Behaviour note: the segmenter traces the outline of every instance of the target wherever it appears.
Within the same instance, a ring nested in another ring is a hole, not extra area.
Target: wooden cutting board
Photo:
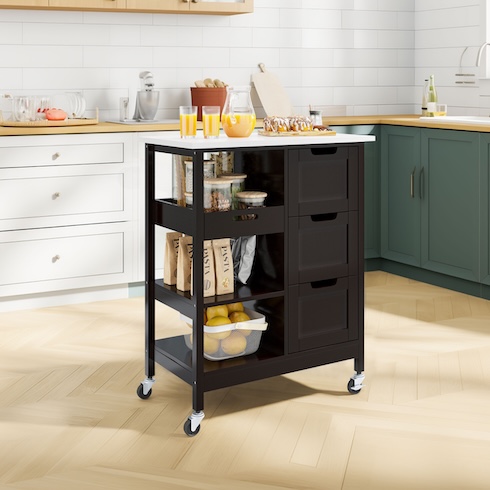
[[[279,79],[273,74],[267,71],[263,63],[259,63],[260,72],[252,74],[252,80],[263,107],[267,116],[289,116],[293,115],[293,109],[289,97]]]

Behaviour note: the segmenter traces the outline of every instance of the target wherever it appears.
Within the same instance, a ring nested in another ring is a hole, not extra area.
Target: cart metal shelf
[[[204,414],[204,394],[209,391],[353,358],[355,373],[348,382],[348,392],[359,393],[364,378],[363,255],[363,199],[363,143],[374,140],[373,136],[347,135],[311,137],[267,138],[255,134],[246,139],[221,137],[216,140],[182,140],[177,133],[170,132],[163,136],[146,135],[145,222],[146,257],[145,262],[145,379],[138,387],[137,394],[144,399],[151,397],[156,362],[192,386],[192,413],[183,426],[189,437],[198,434]],[[272,241],[274,252],[265,268],[273,270],[271,274],[261,273],[247,285],[237,284],[233,294],[203,298],[203,242],[210,239],[251,235]],[[206,360],[203,355],[203,325],[205,306],[251,300],[267,318],[269,326],[256,353],[236,359],[217,361]],[[269,193],[267,207],[254,210],[257,220],[239,220],[244,211],[203,213],[203,170],[204,152],[234,151],[241,170],[252,176],[250,181]],[[193,295],[179,291],[155,277],[155,224],[193,236]],[[180,206],[171,198],[155,199],[157,153],[193,157],[193,208]],[[155,301],[162,302],[193,320],[193,349],[187,347],[183,336],[155,339]],[[318,304],[330,307],[331,317],[312,329],[310,325]],[[305,251],[305,237],[314,241],[311,250]]]

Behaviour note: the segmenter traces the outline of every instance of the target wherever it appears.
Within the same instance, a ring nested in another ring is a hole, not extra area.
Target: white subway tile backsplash
[[[90,112],[98,105],[100,114],[118,118],[119,97],[129,95],[131,102],[140,86],[139,71],[151,70],[162,96],[157,117],[176,117],[177,105],[190,103],[190,87],[196,79],[220,78],[230,84],[247,84],[261,62],[282,81],[297,111],[306,111],[309,104],[343,107],[348,114],[386,113],[418,110],[421,85],[426,74],[435,72],[439,91],[449,105],[464,109],[466,103],[479,107],[482,91],[490,92],[490,85],[463,90],[454,83],[462,50],[469,45],[464,65],[473,65],[480,39],[480,0],[255,0],[255,13],[230,16],[30,10],[0,10],[0,92],[57,92],[76,89],[84,91]]]
[[[23,23],[12,23],[0,22],[0,45],[13,44],[21,44],[23,37]]]

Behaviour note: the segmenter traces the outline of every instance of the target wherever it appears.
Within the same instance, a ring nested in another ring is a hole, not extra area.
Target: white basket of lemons
[[[268,325],[264,316],[253,310],[244,307],[241,302],[224,305],[217,305],[206,308],[203,329],[203,354],[206,359],[216,361],[252,354],[257,351],[261,340],[262,332],[266,330]],[[192,333],[184,336],[185,343],[191,350],[193,345]],[[182,319],[192,328],[192,320],[181,314]]]

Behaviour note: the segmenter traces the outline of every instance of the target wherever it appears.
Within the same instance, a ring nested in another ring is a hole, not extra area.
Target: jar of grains
[[[237,193],[244,191],[245,187],[245,180],[247,176],[246,174],[224,173],[220,175],[220,178],[228,180],[231,182],[231,189],[232,209],[238,209],[238,202]]]
[[[228,179],[214,178],[204,180],[204,212],[230,211],[231,207],[231,183]]]
[[[193,192],[193,161],[185,161],[185,192]],[[211,178],[215,178],[215,162],[210,160],[205,160],[203,163],[203,179]]]
[[[238,200],[238,209],[250,209],[257,208],[265,206],[265,199],[267,196],[267,192],[257,191],[241,191],[243,192],[238,192],[236,196]],[[246,215],[242,215],[241,218],[243,220],[255,219],[257,215],[253,214],[248,214]]]

